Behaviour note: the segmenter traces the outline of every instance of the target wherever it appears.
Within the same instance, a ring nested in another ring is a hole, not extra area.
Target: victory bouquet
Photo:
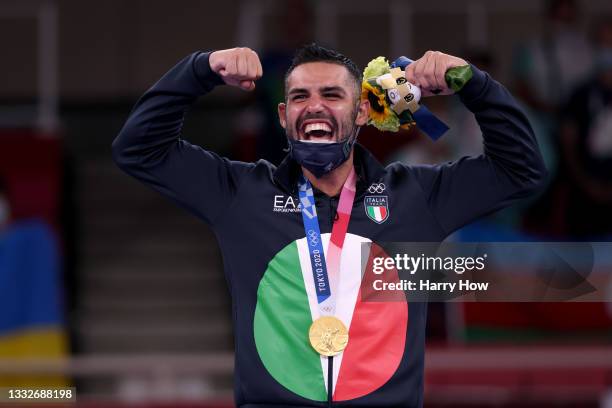
[[[424,105],[420,104],[421,92],[419,87],[407,81],[405,77],[405,69],[413,61],[405,57],[400,57],[391,64],[383,57],[378,57],[369,62],[363,73],[362,92],[362,99],[367,99],[370,103],[370,109],[368,123],[383,131],[397,132],[401,129],[408,129],[415,125],[422,131],[435,140],[441,136],[448,130],[448,126],[433,115]],[[444,76],[450,88],[457,92],[472,78],[472,71],[469,65],[449,69]]]

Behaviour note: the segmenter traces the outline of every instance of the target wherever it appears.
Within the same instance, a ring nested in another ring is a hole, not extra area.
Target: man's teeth
[[[310,123],[305,126],[304,132],[307,134],[314,131],[322,131],[326,132],[331,133],[331,129],[329,125],[325,123],[320,122],[316,123]]]

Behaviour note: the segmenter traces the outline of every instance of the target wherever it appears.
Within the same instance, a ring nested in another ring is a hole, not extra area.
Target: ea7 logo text
[[[274,195],[273,210],[274,212],[289,213],[301,212],[301,206],[297,200],[291,196],[278,195]]]

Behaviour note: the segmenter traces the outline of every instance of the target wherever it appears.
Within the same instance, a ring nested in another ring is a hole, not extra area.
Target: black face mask
[[[288,139],[290,156],[299,164],[313,173],[315,177],[319,178],[333,170],[342,164],[349,158],[351,150],[356,140],[356,133],[354,137],[348,137],[345,141],[325,143],[315,143],[296,140],[290,137]]]

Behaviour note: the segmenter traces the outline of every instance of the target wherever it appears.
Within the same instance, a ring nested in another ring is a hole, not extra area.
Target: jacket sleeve
[[[465,157],[451,163],[428,166],[416,166],[411,168],[425,193],[430,208],[447,234],[480,217],[500,209],[518,200],[529,196],[537,192],[543,184],[547,172],[532,129],[526,117],[508,91],[486,73],[472,66],[473,77],[458,94],[464,104],[475,116],[483,135],[484,153],[476,157]]]
[[[211,91],[215,86],[224,83],[210,68],[208,61],[209,53],[198,52],[186,57],[167,73],[142,96],[133,109],[121,131],[112,144],[113,161],[124,171],[170,198],[212,226],[230,204],[241,179],[251,168],[253,164],[231,161],[189,143],[181,138],[181,134],[185,113],[198,97]]]

